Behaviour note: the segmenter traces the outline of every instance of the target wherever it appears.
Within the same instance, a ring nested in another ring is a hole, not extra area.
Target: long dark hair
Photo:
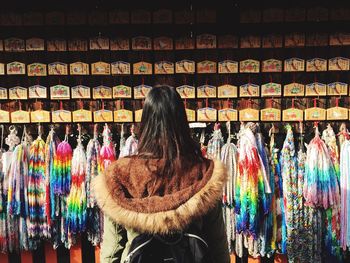
[[[162,171],[164,174],[170,176],[177,171],[188,168],[191,165],[202,162],[203,158],[198,144],[192,139],[183,102],[177,91],[172,86],[155,86],[148,94],[144,104],[140,128],[140,138],[138,148],[138,156],[142,158],[157,159],[161,159],[163,164]]]

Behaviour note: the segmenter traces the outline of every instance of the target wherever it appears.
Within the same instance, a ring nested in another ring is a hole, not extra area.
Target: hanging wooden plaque
[[[110,75],[110,64],[105,62],[95,62],[97,63],[92,63],[91,66],[92,75]]]
[[[39,85],[34,85],[29,87],[29,98],[32,99],[46,99],[47,97],[47,88],[43,86]]]
[[[88,40],[75,38],[68,41],[68,50],[71,51],[76,51],[83,52],[88,51],[88,42],[86,41]]]
[[[28,111],[19,110],[17,111],[11,112],[11,123],[30,123],[30,115]]]
[[[146,97],[151,89],[152,89],[152,87],[147,85],[142,84],[142,85],[135,86],[134,89],[134,99],[142,99],[146,98]]]
[[[183,85],[176,88],[176,89],[182,99],[191,99],[195,98],[195,88],[192,86],[187,85]]]
[[[0,63],[0,75],[5,75],[5,64],[4,63]]]
[[[10,113],[8,111],[0,110],[0,123],[10,123]]]
[[[335,57],[328,60],[328,70],[331,71],[348,71],[350,68],[350,60],[347,58],[339,57]]]
[[[50,94],[51,100],[69,100],[70,98],[70,88],[67,86],[58,84],[50,87]]]
[[[48,69],[49,75],[68,75],[68,65],[66,63],[58,62],[53,62],[55,63],[51,63],[48,65]]]
[[[273,59],[270,59],[262,61],[262,72],[272,72],[270,73],[277,72],[282,72],[282,62],[281,60]]]
[[[132,98],[132,96],[131,87],[124,85],[118,85],[113,87],[113,98]]]
[[[89,65],[87,63],[79,62],[75,62],[70,64],[70,75],[89,75]]]
[[[130,50],[130,43],[128,38],[118,37],[110,40],[110,49],[113,51],[123,51]]]
[[[55,123],[68,123],[72,122],[72,113],[70,111],[64,110],[57,110],[52,112],[52,122]]]
[[[137,10],[133,10],[131,13],[131,23],[134,24],[150,24],[151,22],[151,12],[146,10],[142,10],[141,9]]]
[[[284,85],[284,97],[289,97],[304,96],[305,92],[305,88],[304,84],[296,83],[289,83],[291,84]]]
[[[197,87],[197,98],[216,98],[216,87],[211,85],[204,85]]]
[[[77,123],[86,122],[92,122],[92,112],[88,110],[81,109],[79,110],[73,111],[72,116],[73,114],[73,122]]]
[[[217,71],[217,66],[216,62],[207,60],[196,63],[198,64],[197,65],[197,73],[200,74],[216,73]]]
[[[337,82],[332,82],[334,83],[329,83],[327,86],[327,95],[332,96],[347,96],[348,94],[348,85],[347,83]]]
[[[47,74],[47,68],[46,64],[38,63],[32,63],[27,66],[28,74],[28,76],[46,76]]]
[[[276,121],[281,121],[281,111],[280,109],[272,108],[266,108],[261,110],[261,121],[267,121],[265,122]]]
[[[152,42],[151,38],[143,36],[132,37],[132,49],[135,50],[151,50],[152,48]]]
[[[143,111],[141,108],[140,110],[136,110],[135,113],[135,122],[141,122],[142,117],[142,113]]]
[[[112,99],[112,89],[113,88],[102,85],[99,85],[101,86],[94,87],[93,90],[93,99]]]
[[[218,111],[218,121],[220,122],[233,121],[237,121],[238,119],[238,111],[234,109],[226,108],[227,109],[222,109]]]
[[[30,112],[31,122],[34,123],[47,123],[51,121],[50,117],[50,113],[49,111],[41,110],[38,110]]]
[[[133,122],[133,112],[128,110],[123,109],[119,109],[119,110],[114,111],[114,122]]]
[[[72,94],[72,99],[90,99],[91,97],[91,92],[90,87],[89,87],[82,85],[76,85],[78,86],[74,86],[71,88]]]
[[[43,51],[45,50],[44,39],[38,38],[30,38],[26,40],[26,51]]]
[[[327,71],[327,60],[319,58],[315,58],[313,59],[307,60],[306,65],[306,71],[309,72],[314,72]]]
[[[218,73],[222,74],[229,73],[238,73],[238,62],[230,60],[225,60],[218,63]]]
[[[174,74],[174,64],[173,62],[165,61],[158,61],[160,62],[156,62],[154,66],[155,68],[154,67],[155,74]]]
[[[251,108],[245,108],[247,109],[240,110],[239,113],[239,120],[242,121],[246,122],[247,121],[259,121],[259,110]]]
[[[180,73],[191,74],[195,73],[195,62],[190,60],[183,60],[176,62],[176,73]]]
[[[278,97],[282,96],[282,93],[281,84],[277,83],[269,82],[271,83],[267,83],[261,86],[261,96],[264,97]]]
[[[261,40],[259,36],[255,36],[249,35],[250,36],[245,36],[241,37],[240,42],[240,47],[243,48],[260,48],[261,44]]]
[[[18,86],[17,86],[9,89],[9,99],[12,100],[26,100],[28,99],[27,90],[26,88]]]
[[[284,71],[287,72],[300,72],[305,70],[305,61],[303,59],[295,58],[289,58],[291,59],[286,59],[284,62]]]
[[[215,49],[216,47],[216,36],[211,34],[201,34],[196,37],[196,48],[199,49]]]
[[[0,25],[3,26],[21,26],[22,24],[22,18],[21,13],[17,12],[3,12],[0,16]]]
[[[326,120],[326,110],[322,108],[317,107],[313,107],[311,108],[305,109],[305,120],[308,121],[319,121]]]
[[[332,46],[346,46],[350,45],[350,33],[338,32],[330,35],[329,45]]]
[[[152,70],[152,64],[147,62],[142,61],[133,64],[133,74],[136,75],[151,75],[153,71]]]
[[[218,37],[218,48],[223,49],[227,49],[238,48],[238,38],[236,36],[230,35],[223,35]]]
[[[305,34],[303,33],[293,33],[289,34],[286,34],[285,37],[285,47],[304,47],[305,45]]]
[[[217,110],[212,108],[207,107],[205,108],[201,108],[197,110],[197,121],[202,122],[215,122],[217,119]]]
[[[14,61],[15,62],[8,63],[7,66],[7,75],[24,75],[25,73],[25,64],[20,62]]]
[[[240,89],[239,96],[242,97],[259,97],[260,89],[259,85],[254,84],[250,83],[242,85],[241,84]]]
[[[182,38],[177,38],[175,41],[175,49],[178,50],[191,50],[195,48],[195,42],[194,38],[186,37],[180,37]]]
[[[347,108],[339,107],[331,107],[333,108],[329,108],[326,110],[327,120],[335,121],[336,120],[348,120],[348,116],[349,110]]]
[[[350,9],[348,8],[338,7],[334,7],[331,9],[331,13],[330,18],[332,21],[348,21],[350,16]]]
[[[109,50],[109,38],[105,37],[93,37],[95,38],[90,38],[89,45],[90,50]]]
[[[318,6],[314,7],[312,7],[307,10],[307,20],[310,21],[320,22],[323,21],[328,21],[329,14],[328,10],[329,9],[324,7]]]
[[[51,52],[63,52],[67,51],[67,44],[66,40],[60,39],[52,39],[47,41],[47,50]]]
[[[173,50],[173,39],[169,37],[158,37],[153,40],[154,51],[155,50]]]
[[[276,35],[272,34],[274,35],[267,35],[263,36],[262,41],[262,48],[282,48],[283,46],[283,39],[282,35]]]
[[[5,39],[4,42],[5,51],[10,52],[24,52],[25,50],[25,41],[23,39],[17,38],[7,38],[9,39]]]
[[[109,23],[112,24],[128,24],[130,23],[129,12],[125,10],[121,10],[120,9],[116,10],[113,10],[109,12]]]
[[[236,98],[237,96],[237,86],[226,84],[225,84],[218,87],[218,98]]]
[[[196,117],[195,112],[194,110],[188,109],[186,107],[185,111],[186,110],[187,121],[190,122],[194,122],[196,121]]]
[[[305,96],[326,96],[327,90],[327,86],[325,84],[317,82],[315,82],[306,85],[306,89]]]
[[[295,108],[288,108],[290,109],[283,110],[282,113],[282,120],[285,121],[303,121],[303,111],[299,109]]]
[[[8,93],[6,88],[0,87],[0,100],[7,100],[8,98]]]
[[[131,74],[131,70],[130,63],[122,61],[119,61],[111,63],[111,69],[112,75],[129,75]]]
[[[94,118],[94,122],[100,123],[103,122],[113,122],[113,112],[109,110],[105,110],[103,109],[101,110],[100,110],[93,112]]]
[[[260,61],[255,60],[251,59],[247,59],[247,60],[240,61],[240,73],[259,73],[260,69]]]
[[[306,46],[328,46],[329,41],[328,40],[328,34],[324,33],[310,33],[312,34],[308,34],[306,40]]]
[[[156,24],[168,24],[172,23],[172,11],[168,9],[161,9],[153,12],[153,23]]]

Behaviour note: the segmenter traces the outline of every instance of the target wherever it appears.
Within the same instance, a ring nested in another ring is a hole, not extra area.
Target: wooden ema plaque
[[[111,69],[112,75],[130,75],[131,73],[131,68],[130,63],[122,61],[119,61],[111,63]]]
[[[196,121],[196,117],[195,112],[194,110],[188,109],[186,107],[185,111],[186,110],[187,121],[190,122],[194,122]]]
[[[216,36],[211,34],[200,34],[202,35],[198,35],[196,39],[196,45],[197,49],[215,49],[216,47]]]
[[[262,72],[272,72],[270,73],[277,72],[282,72],[282,62],[281,60],[273,59],[267,59],[269,60],[264,60],[262,63]]]
[[[332,46],[346,46],[350,45],[350,34],[348,33],[340,32],[336,32],[338,33],[331,34],[329,40],[329,45]]]
[[[152,70],[152,65],[153,64],[142,61],[141,62],[135,63],[133,65],[133,74],[136,75],[152,75],[153,71]]]
[[[133,122],[133,112],[128,110],[123,109],[119,109],[119,110],[114,111],[114,122]]]
[[[142,117],[142,113],[143,111],[141,108],[140,110],[136,110],[135,113],[135,122],[141,122]]]
[[[18,110],[20,111],[17,111],[11,112],[11,123],[30,123],[30,115],[28,111]]]
[[[180,37],[182,38],[177,38],[175,41],[175,49],[178,50],[193,50],[195,47],[195,40],[193,38],[185,37]]]
[[[218,73],[222,74],[231,73],[238,73],[238,62],[230,60],[225,60],[218,63]]]
[[[240,73],[259,73],[260,69],[260,61],[255,60],[251,59],[247,59],[247,60],[240,61]]]
[[[282,93],[281,84],[277,83],[269,82],[271,83],[267,83],[261,86],[261,96],[264,97],[278,97],[282,96]]]
[[[24,75],[25,73],[25,64],[20,62],[14,61],[15,62],[8,63],[7,66],[7,75]]]
[[[204,85],[197,87],[197,98],[216,98],[216,87],[211,85]]]
[[[23,39],[17,38],[9,38],[4,40],[4,47],[6,52],[24,52],[25,50],[25,42]]]
[[[290,108],[282,111],[282,121],[303,121],[303,111],[300,109],[294,108]]]
[[[66,40],[60,39],[52,39],[47,41],[47,51],[52,52],[63,52],[67,51],[67,44]]]
[[[218,98],[237,98],[237,86],[226,84],[218,87]]]
[[[218,48],[223,49],[227,49],[238,48],[238,38],[236,36],[230,35],[223,35],[218,37]]]
[[[79,110],[73,111],[72,116],[73,114],[73,122],[79,122],[77,123],[84,122],[92,122],[92,112],[87,110],[81,109]]]
[[[48,65],[48,69],[49,75],[68,75],[68,65],[65,63],[59,62],[55,62]]]
[[[283,36],[281,35],[265,35],[267,36],[263,36],[262,41],[262,48],[282,48],[283,46]]]
[[[336,57],[328,60],[328,70],[331,71],[348,71],[350,68],[350,60],[347,58],[340,57]]]
[[[326,120],[326,110],[322,108],[317,107],[313,107],[311,108],[305,109],[305,120],[308,121],[319,121]]]
[[[128,38],[118,37],[119,38],[114,38],[110,39],[110,50],[113,51],[125,51],[130,50],[130,43]]]
[[[154,67],[155,74],[174,74],[174,63],[167,61],[158,61],[160,62],[156,62],[154,66],[155,68]]]
[[[259,97],[260,89],[259,85],[254,84],[250,83],[248,83],[240,86],[239,95],[241,97]]]
[[[312,34],[308,34],[306,40],[306,46],[328,46],[328,34],[320,33],[310,33]]]
[[[251,108],[245,108],[247,109],[240,110],[239,113],[239,120],[242,121],[259,121],[259,110]]]
[[[94,118],[94,122],[99,122],[97,123],[104,122],[113,122],[113,112],[109,110],[105,110],[104,109],[96,111],[93,114]]]
[[[29,98],[32,99],[46,99],[47,97],[47,88],[43,86],[39,85],[33,85],[28,88],[29,92]]]
[[[261,44],[261,40],[259,36],[253,36],[249,35],[251,36],[245,36],[241,37],[240,43],[240,47],[243,48],[260,48]]]
[[[266,108],[261,110],[261,121],[267,121],[265,122],[274,121],[281,121],[281,110],[274,108]]]
[[[173,50],[173,39],[168,37],[158,37],[153,40],[153,44],[154,50]]]
[[[306,71],[309,72],[318,72],[327,71],[327,60],[319,58],[315,58],[313,59],[307,60],[306,65]]]
[[[112,99],[112,89],[113,88],[102,85],[99,85],[101,86],[94,87],[93,90],[93,99]]]
[[[183,60],[176,62],[176,73],[180,73],[191,74],[195,73],[195,62],[190,60]]]
[[[92,75],[110,75],[110,64],[105,62],[97,62],[92,64],[91,63],[91,67]]]
[[[75,38],[68,41],[68,50],[70,51],[74,51],[83,52],[88,51],[88,42],[86,41],[88,40]]]
[[[238,119],[238,111],[234,109],[229,108],[225,108],[218,111],[218,121],[220,122],[233,121],[237,121]]]
[[[37,111],[30,112],[31,122],[34,123],[47,123],[51,121],[50,114],[50,112],[49,111],[41,110],[35,110]]]
[[[72,122],[72,113],[70,111],[64,110],[57,110],[52,112],[52,122],[55,123],[68,123]]]
[[[7,100],[8,98],[8,93],[6,88],[0,87],[0,100]]]
[[[152,50],[152,42],[151,38],[143,36],[140,36],[132,38],[132,49],[135,50]]]
[[[300,72],[305,70],[305,61],[303,59],[295,58],[291,58],[284,61],[284,71],[287,72]]]
[[[217,110],[212,108],[207,107],[205,108],[201,108],[197,110],[197,121],[202,122],[213,122],[217,120]]]
[[[89,75],[89,65],[86,63],[80,62],[70,63],[70,75]]]
[[[50,87],[50,94],[51,100],[69,100],[70,98],[70,89],[68,86],[62,85],[58,84],[60,85],[55,85]]]
[[[0,110],[0,123],[10,123],[10,113],[8,111]]]
[[[348,120],[348,116],[349,110],[347,108],[339,107],[331,107],[333,108],[328,108],[326,111],[327,120]]]
[[[47,74],[47,69],[46,64],[38,63],[32,63],[27,66],[28,76],[46,76]]]
[[[188,85],[183,85],[176,88],[176,89],[182,99],[194,99],[195,97],[195,87]]]
[[[9,99],[12,100],[26,100],[28,99],[27,90],[26,88],[18,86],[17,86],[9,89]]]
[[[90,38],[89,46],[90,50],[109,50],[109,38],[105,37],[93,37],[95,38]]]
[[[30,38],[26,40],[26,51],[43,51],[45,50],[44,39],[38,38]]]
[[[0,75],[5,75],[5,64],[4,63],[0,63]]]
[[[304,47],[305,45],[305,34],[301,33],[293,33],[285,35],[285,47]]]
[[[327,95],[332,96],[347,96],[348,94],[348,85],[347,83],[337,82],[332,82],[334,83],[329,83],[327,86]]]
[[[216,73],[217,71],[217,66],[216,62],[207,60],[196,63],[198,64],[197,65],[197,73],[200,74],[205,74]]]
[[[152,89],[152,87],[147,85],[142,84],[142,85],[135,86],[134,89],[134,99],[142,99],[146,98],[146,97],[151,89]]]
[[[91,94],[90,87],[89,87],[82,85],[78,85],[71,88],[72,94],[72,99],[89,99],[91,98]]]
[[[306,85],[306,89],[305,96],[326,96],[327,90],[327,86],[325,84],[317,82],[315,82]]]
[[[132,98],[132,96],[131,87],[124,85],[118,85],[113,87],[113,98]]]
[[[284,86],[284,92],[283,96],[285,97],[289,97],[304,96],[305,92],[305,86],[304,84],[296,83],[291,83]]]

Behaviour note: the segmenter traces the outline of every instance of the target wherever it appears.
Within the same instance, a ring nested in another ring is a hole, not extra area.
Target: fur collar
[[[108,169],[106,173],[93,179],[93,189],[95,197],[99,206],[104,213],[113,220],[127,228],[133,229],[138,232],[156,234],[165,234],[182,230],[194,220],[204,215],[211,209],[221,200],[223,188],[227,178],[226,170],[223,164],[219,161],[210,162],[209,171],[194,183],[202,187],[198,189],[192,187],[192,193],[187,199],[182,202],[176,202],[175,198],[171,198],[175,196],[181,198],[177,195],[182,189],[166,196],[172,199],[177,205],[168,209],[148,209],[146,205],[154,206],[155,203],[162,207],[163,199],[162,195],[157,197],[157,202],[153,203],[149,198],[140,198],[140,204],[142,209],[128,205],[125,200],[131,200],[134,198],[121,198],[120,186],[118,176],[114,173],[119,162],[126,162],[121,159],[115,165]],[[182,195],[188,195],[188,188]],[[122,177],[125,177],[122,172]]]

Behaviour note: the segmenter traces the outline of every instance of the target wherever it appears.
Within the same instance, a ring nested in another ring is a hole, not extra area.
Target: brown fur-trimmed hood
[[[226,170],[221,162],[215,161],[205,160],[203,164],[194,167],[185,173],[178,173],[171,178],[164,178],[159,173],[159,160],[146,160],[133,157],[120,159],[109,166],[105,173],[97,177],[93,181],[93,190],[98,204],[104,213],[113,220],[127,228],[133,229],[139,232],[164,234],[181,230],[187,226],[195,219],[204,215],[219,202],[222,196],[223,187],[226,182],[227,178]]]

